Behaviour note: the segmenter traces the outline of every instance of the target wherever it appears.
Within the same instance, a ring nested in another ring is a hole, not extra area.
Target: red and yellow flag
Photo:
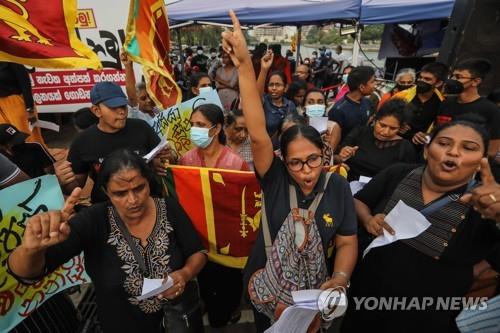
[[[166,108],[180,103],[182,99],[182,93],[171,74],[172,70],[169,57],[170,45],[170,38],[167,14],[163,0],[130,0],[130,9],[127,27],[127,32],[124,47],[131,59],[143,66],[143,71],[147,86],[147,91],[158,107]]]
[[[192,222],[208,252],[209,260],[232,268],[243,268],[246,262],[256,238],[258,228],[260,224],[261,208],[261,190],[254,173],[249,172],[204,168],[180,166],[171,166],[167,171],[166,184],[169,194],[176,197]]]
[[[36,67],[51,68],[89,68],[98,69],[102,67],[100,60],[89,48],[78,39],[75,30],[77,7],[77,0],[0,0],[0,61],[14,62]]]

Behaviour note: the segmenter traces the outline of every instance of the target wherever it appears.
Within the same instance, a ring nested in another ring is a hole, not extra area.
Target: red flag
[[[89,48],[78,39],[75,30],[77,6],[76,0],[48,0],[44,1],[30,0],[0,0],[0,43],[1,47],[0,54],[0,60],[19,63],[36,67],[53,68],[92,68],[97,69],[102,67],[100,60]]]
[[[130,58],[143,66],[143,70],[147,85],[147,90],[157,106],[164,108],[180,103],[182,99],[181,91],[171,74],[172,70],[169,59],[170,45],[170,38],[167,14],[163,0],[131,0],[129,16],[127,28],[127,34],[124,46]]]

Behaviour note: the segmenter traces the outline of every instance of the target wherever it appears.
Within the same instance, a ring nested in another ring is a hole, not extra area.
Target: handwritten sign
[[[153,119],[152,127],[158,135],[162,137],[167,133],[167,140],[173,145],[180,156],[181,156],[192,148],[190,137],[190,119],[192,111],[197,107],[204,104],[216,104],[223,109],[222,104],[215,89],[207,93],[203,94],[192,99],[164,110]]]
[[[13,250],[21,244],[26,224],[29,218],[38,213],[63,208],[64,200],[56,177],[52,175],[47,175],[11,186],[0,191],[0,318],[0,332],[8,332],[45,301],[55,294],[74,285],[91,282],[84,270],[82,255],[74,258],[34,285],[25,285],[20,283],[7,272],[7,257]]]

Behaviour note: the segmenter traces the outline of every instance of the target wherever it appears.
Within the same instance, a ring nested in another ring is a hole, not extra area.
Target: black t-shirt
[[[362,98],[359,103],[355,102],[346,95],[336,103],[329,112],[328,115],[329,120],[336,122],[341,128],[341,139],[346,138],[350,131],[356,127],[367,123],[369,116],[372,112],[372,105],[369,99],[365,97]]]
[[[426,132],[430,126],[436,118],[441,102],[440,98],[434,93],[430,99],[424,103],[421,102],[417,94],[410,103],[415,107],[409,118],[408,124],[411,128],[406,133],[402,135],[402,136],[410,141],[417,132]]]
[[[466,114],[476,114],[482,117],[486,121],[486,125],[490,132],[491,139],[500,139],[500,109],[495,104],[483,97],[481,97],[473,102],[467,103],[459,103],[456,97],[449,97],[441,104],[437,118],[437,123],[442,124],[452,120],[456,117]]]
[[[416,163],[416,154],[412,144],[405,139],[401,139],[393,145],[381,148],[376,145],[376,140],[373,134],[373,128],[369,126],[360,126],[351,131],[347,137],[342,143],[342,147],[346,146],[359,147],[355,155],[345,162],[349,166],[348,181],[358,180],[360,176],[372,177],[388,166],[398,162]]]
[[[126,148],[142,156],[148,153],[160,142],[160,138],[147,123],[142,120],[134,119],[127,119],[125,127],[116,133],[105,133],[98,129],[97,125],[94,125],[80,133],[75,139],[71,145],[68,155],[68,161],[72,163],[73,172],[76,174],[90,174],[90,176],[95,182],[101,165],[105,158],[111,153],[116,150]],[[93,203],[107,200],[104,194],[100,189],[100,185],[95,183],[93,188],[91,196]]]
[[[161,322],[163,315],[161,306],[163,303],[155,297],[142,301],[137,301],[136,296],[141,295],[143,276],[129,246],[116,224],[116,213],[109,213],[114,209],[110,202],[102,202],[84,210],[69,221],[71,232],[67,240],[46,250],[46,265],[49,273],[83,251],[86,269],[95,287],[98,313],[104,332],[161,332]],[[134,238],[137,248],[143,257],[149,272],[149,278],[166,278],[167,274],[183,267],[187,259],[193,254],[204,250],[200,240],[188,217],[175,199],[155,199],[157,215],[156,223],[148,239],[148,245],[143,248],[139,239]]]
[[[466,215],[464,222],[460,224],[452,241],[441,258],[449,262],[472,265],[485,258],[496,270],[500,270],[500,232],[493,221],[482,219],[479,213],[471,209]],[[373,215],[383,212],[386,205],[399,184],[409,173],[421,165],[399,163],[385,169],[372,179],[363,189],[356,193],[354,197],[367,205],[370,209]]]
[[[346,236],[355,235],[357,231],[357,223],[352,196],[349,185],[343,177],[336,174],[332,174],[323,197],[316,211],[315,219],[322,241],[323,248],[327,259],[327,267],[330,273],[333,267],[332,263],[334,258],[328,258],[328,249],[332,246],[336,234]],[[264,193],[269,230],[273,242],[284,221],[290,212],[289,184],[293,184],[296,189],[299,208],[308,209],[316,194],[323,189],[326,178],[324,173],[322,173],[312,193],[305,196],[296,182],[289,176],[286,166],[280,158],[274,157],[271,167],[260,181],[261,187]],[[262,228],[260,229],[244,272],[245,286],[253,272],[265,266],[266,258]],[[330,217],[334,225],[329,225],[326,217]]]
[[[25,173],[32,178],[40,177],[46,174],[45,169],[50,166],[55,162],[54,158],[50,154],[40,143],[23,143],[13,147],[13,155],[5,154],[8,158],[20,168]]]

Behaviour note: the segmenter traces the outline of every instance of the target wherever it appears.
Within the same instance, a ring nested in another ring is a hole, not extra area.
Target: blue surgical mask
[[[345,83],[347,83],[348,77],[349,74],[343,74],[342,77],[342,81]]]
[[[203,149],[204,148],[208,147],[211,143],[213,139],[214,138],[209,136],[209,130],[214,127],[213,125],[211,128],[191,127],[190,132],[190,138],[193,144],[198,147]]]
[[[325,105],[319,104],[312,104],[314,105],[309,105],[305,106],[305,111],[306,115],[312,118],[315,117],[320,117],[324,116],[325,110]]]
[[[203,87],[199,88],[199,95],[203,95],[208,94],[212,91],[212,88],[210,87]]]

